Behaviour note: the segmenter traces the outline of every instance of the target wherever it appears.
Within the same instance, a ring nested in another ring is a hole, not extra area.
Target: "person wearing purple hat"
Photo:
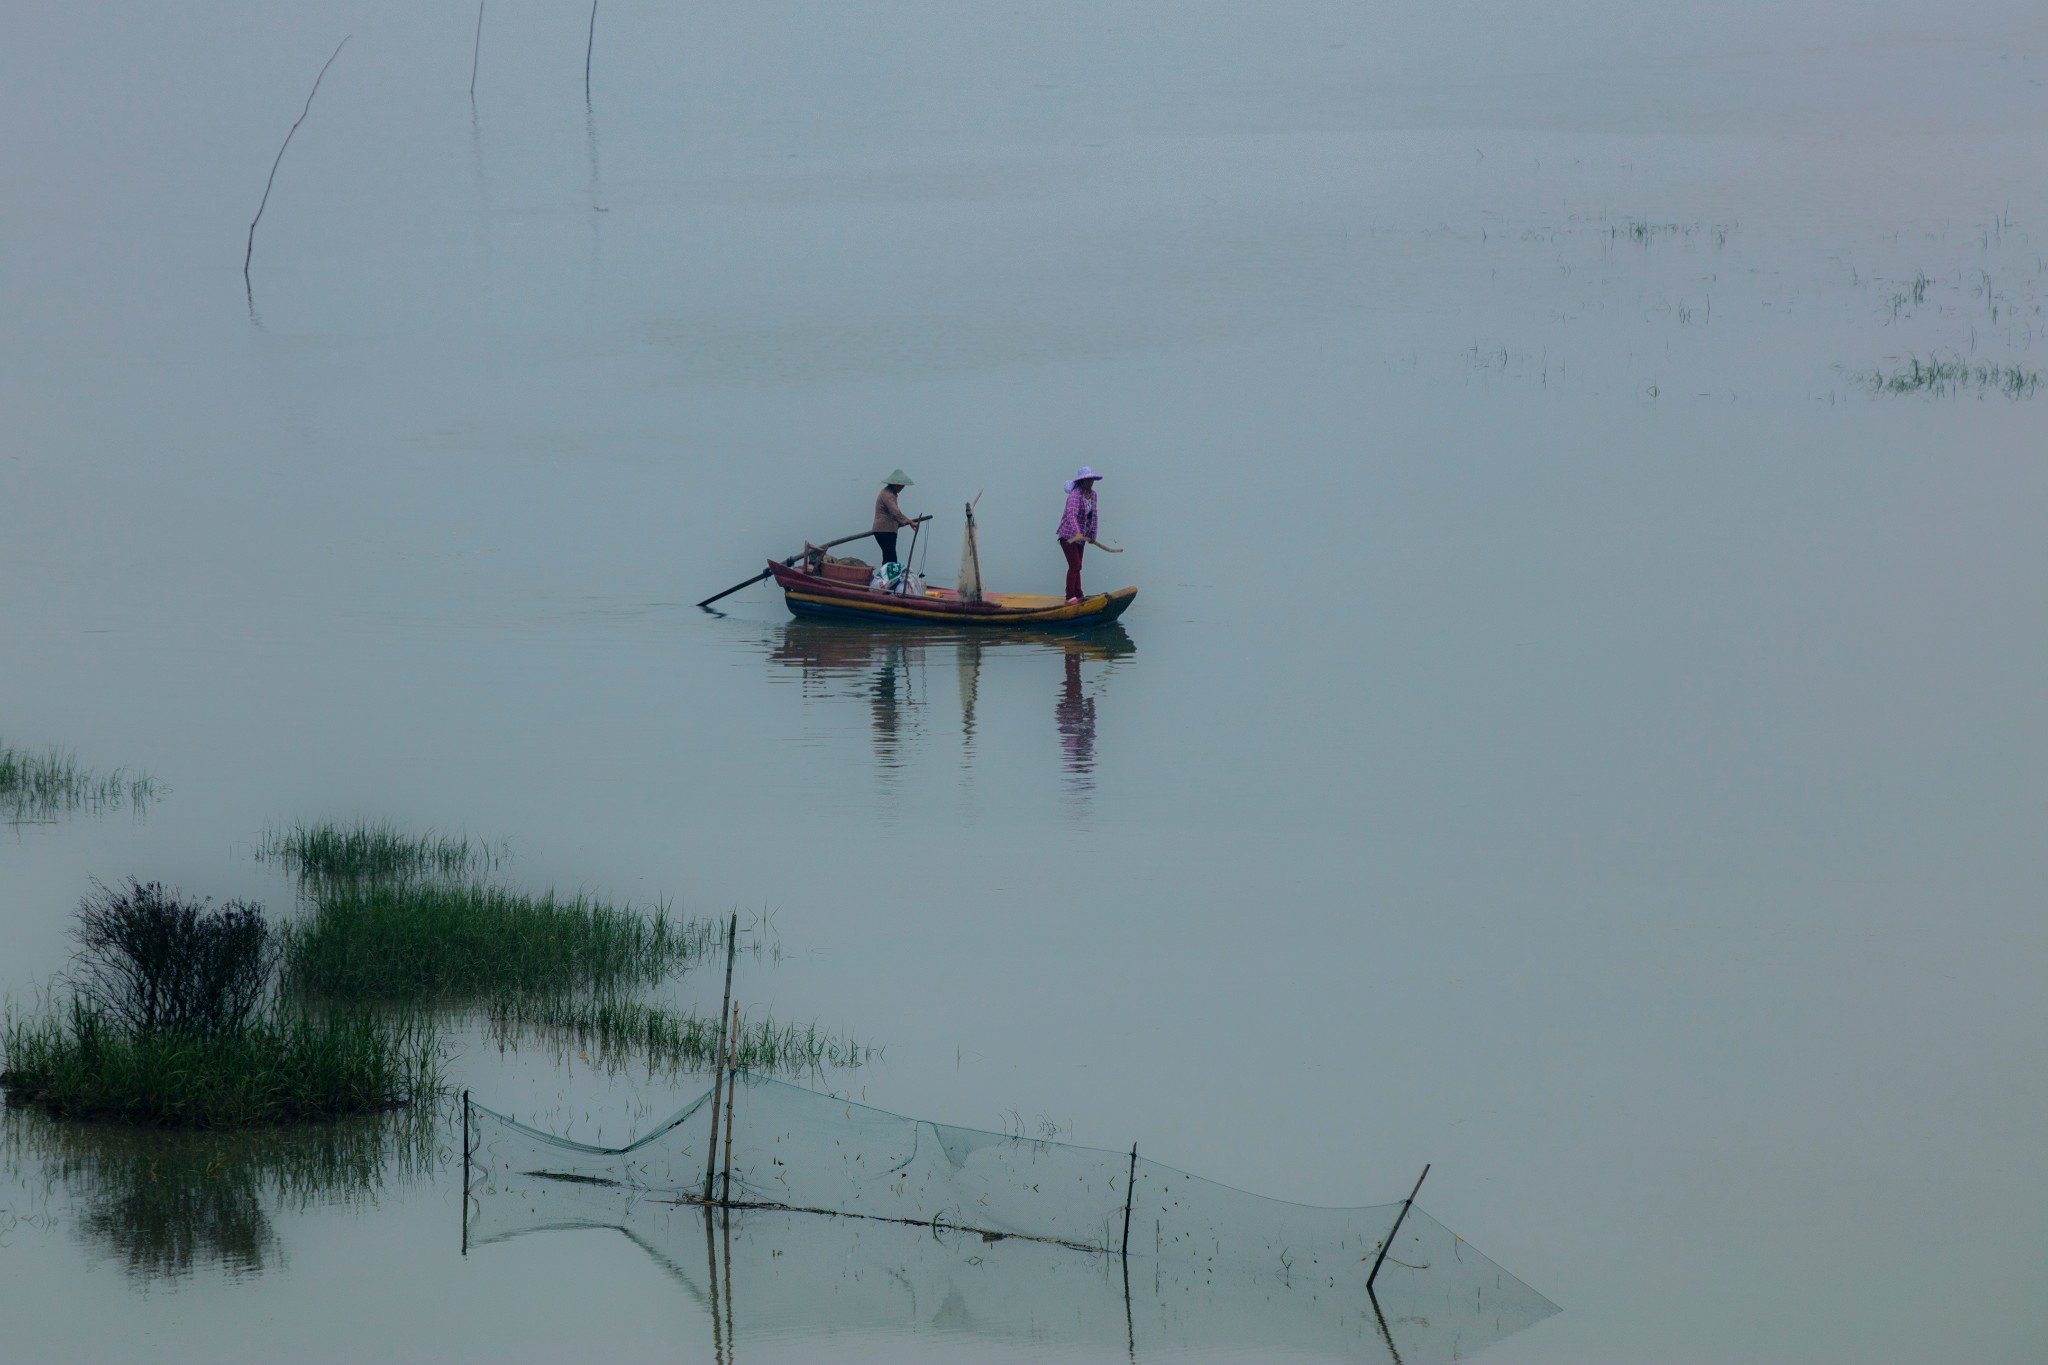
[[[1083,466],[1064,485],[1067,497],[1057,536],[1067,563],[1065,593],[1068,603],[1077,602],[1082,598],[1081,567],[1084,549],[1087,544],[1097,544],[1098,519],[1097,502],[1094,486],[1101,477],[1091,467]]]

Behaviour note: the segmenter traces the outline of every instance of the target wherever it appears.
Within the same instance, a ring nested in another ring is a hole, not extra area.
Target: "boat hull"
[[[942,591],[922,597],[904,597],[844,585],[771,562],[791,614],[802,618],[998,630],[1028,628],[1078,629],[1115,621],[1136,598],[1135,586],[1068,602],[1058,598],[1016,594],[987,594],[982,602],[965,602]]]

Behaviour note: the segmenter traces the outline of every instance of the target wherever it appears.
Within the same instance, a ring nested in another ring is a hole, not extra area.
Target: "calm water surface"
[[[466,93],[475,11],[439,4],[13,7],[0,35],[0,737],[152,770],[171,790],[146,811],[0,828],[0,986],[20,1008],[65,965],[67,916],[91,877],[139,876],[289,908],[291,887],[250,855],[268,822],[365,816],[510,840],[512,881],[771,915],[786,956],[742,966],[743,1000],[887,1044],[882,1063],[820,1082],[899,1112],[997,1128],[1012,1120],[1306,1203],[1397,1199],[1427,1160],[1426,1208],[1566,1310],[1486,1353],[1503,1361],[2034,1361],[2048,1355],[2044,872],[2048,397],[1873,397],[1858,376],[1918,357],[2048,368],[2048,32],[2035,5],[1546,6],[1046,6],[1004,15],[897,2],[710,11],[604,5],[584,104],[585,10],[488,6],[474,106]],[[1055,1347],[925,1314],[890,1330],[715,1314],[661,1256],[615,1232],[525,1236],[463,1254],[448,1132],[214,1150],[166,1139],[143,1186],[136,1142],[10,1116],[0,1152],[0,1315],[12,1359],[553,1358],[573,1351],[762,1360],[1031,1358]],[[1121,629],[1081,640],[983,640],[796,624],[763,586],[701,613],[688,604],[782,554],[864,525],[879,475],[901,463],[934,523],[929,571],[950,581],[963,502],[980,494],[984,575],[999,590],[1057,590],[1060,479],[1083,461],[1103,470],[1104,535],[1129,553],[1088,559],[1088,584],[1142,589]],[[455,1079],[494,1107],[613,1142],[667,1114],[698,1081],[605,1075],[463,1034]],[[247,216],[314,71],[352,33],[282,164],[242,287]],[[808,1247],[755,1232],[726,1286]],[[1149,1352],[1262,1356],[1223,1334]]]

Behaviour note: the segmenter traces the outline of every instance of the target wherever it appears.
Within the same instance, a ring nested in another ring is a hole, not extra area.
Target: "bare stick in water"
[[[309,112],[311,103],[327,70],[352,35],[347,35],[338,45],[318,74],[299,117],[288,132],[273,163],[259,207],[250,225],[244,263],[245,289],[250,288],[250,264],[253,254],[253,239],[255,230],[264,209],[283,155],[291,139]]]
[[[469,93],[473,100],[474,95],[480,51],[481,30],[484,18],[485,0],[479,0],[479,9],[473,53],[472,76],[469,88]]]
[[[592,1],[586,51],[586,102],[590,100],[591,88],[591,57],[594,46],[594,28],[597,9],[597,0]]]

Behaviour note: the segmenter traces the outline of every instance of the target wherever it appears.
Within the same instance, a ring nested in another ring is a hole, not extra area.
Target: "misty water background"
[[[1431,1161],[1425,1206],[1566,1311],[1488,1353],[1496,1361],[2023,1361],[2048,1355],[2044,874],[2048,398],[1873,396],[1858,376],[1936,354],[2039,370],[2048,360],[2048,18],[2035,3],[1556,4],[668,5],[616,0],[599,10],[587,106],[584,8],[491,3],[471,104],[472,9],[459,4],[9,6],[0,30],[0,737],[153,771],[171,790],[146,812],[0,828],[0,986],[21,1006],[64,965],[69,911],[94,875],[290,905],[289,885],[250,856],[266,822],[362,815],[510,840],[516,882],[772,912],[788,959],[740,973],[747,1001],[887,1043],[883,1064],[827,1082],[900,1112],[995,1128],[1010,1116],[1276,1196],[1329,1205],[1391,1200]],[[441,1171],[271,1208],[240,1254],[175,1275],[127,1274],[45,1151],[9,1146],[0,1320],[19,1359],[229,1359],[712,1353],[698,1310],[622,1239],[532,1237],[462,1259],[453,1179]],[[1142,589],[1111,649],[807,630],[757,587],[710,618],[688,604],[784,553],[864,526],[880,474],[904,465],[949,580],[963,502],[979,493],[984,575],[994,589],[1056,591],[1060,480],[1083,461],[1103,470],[1103,534],[1129,553],[1088,559],[1089,586]],[[482,1101],[616,1141],[697,1086],[617,1082],[472,1043],[454,1070]],[[748,1359],[1029,1357],[1029,1347],[920,1334],[733,1343]],[[341,37],[352,34],[282,163],[243,291],[243,237],[279,141]]]

